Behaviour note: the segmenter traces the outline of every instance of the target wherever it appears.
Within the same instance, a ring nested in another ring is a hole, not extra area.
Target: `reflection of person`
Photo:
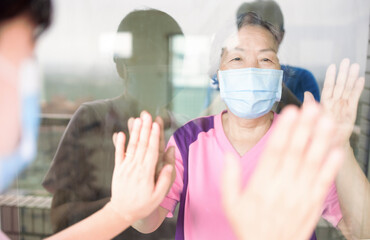
[[[170,185],[174,170],[173,149],[167,150],[166,157],[170,164],[164,163],[163,167],[159,174],[156,182],[154,181],[156,173],[156,167],[159,156],[161,145],[161,141],[164,141],[163,126],[163,120],[156,119],[159,122],[152,123],[151,117],[148,113],[143,112],[140,118],[135,119],[127,149],[125,153],[125,134],[121,132],[112,136],[116,146],[115,157],[115,165],[112,182],[112,196],[109,202],[101,209],[89,217],[74,225],[50,237],[50,240],[63,239],[108,239],[113,237],[130,226],[134,221],[146,216],[154,210],[160,203],[163,199]]]
[[[140,91],[144,92],[149,90],[160,91],[165,95],[164,80],[155,79],[159,76],[168,76],[165,63],[168,58],[163,49],[169,49],[167,38],[170,34],[181,34],[181,30],[175,20],[164,12],[153,10],[142,10],[132,12],[123,19],[118,28],[118,32],[130,32],[132,37],[132,53],[131,57],[116,55],[114,59],[120,77],[124,79],[129,91],[114,99],[102,100],[83,104],[73,116],[61,140],[49,171],[44,179],[43,186],[53,194],[51,217],[55,232],[59,231],[87,217],[103,207],[108,202],[111,195],[111,184],[114,162],[114,147],[110,138],[114,132],[122,131],[127,135],[127,119],[137,116],[140,108],[152,108],[158,106],[163,106],[164,99],[151,98],[151,105],[142,99]],[[168,221],[168,226],[164,225],[158,232],[149,236],[143,235],[130,228],[122,234],[121,238],[150,239],[162,237],[169,238],[174,234],[174,221]],[[168,117],[164,115],[165,124],[166,126]],[[131,92],[130,88],[135,88],[135,92]]]
[[[166,216],[171,217],[176,205],[180,202],[176,239],[235,239],[234,234],[222,210],[221,197],[219,186],[225,154],[229,151],[242,164],[242,185],[246,185],[255,169],[267,140],[275,126],[278,116],[271,111],[273,104],[281,97],[282,72],[276,55],[278,44],[277,37],[271,25],[258,18],[256,14],[245,14],[238,19],[238,31],[225,40],[219,52],[221,56],[218,74],[221,96],[229,109],[217,115],[197,119],[188,123],[176,131],[170,140],[168,146],[175,146],[176,164],[176,179],[169,193],[159,208],[146,218],[136,222],[133,226],[141,232],[151,232],[158,227]],[[340,200],[349,199],[342,196],[339,200],[336,189],[336,185],[332,184],[320,212],[322,216],[341,230],[345,230],[344,221],[358,220],[365,208],[341,213],[341,206],[345,209],[349,206],[355,206],[347,202],[341,202]],[[356,86],[352,92],[353,107],[357,107],[357,102],[363,86],[363,80],[354,78],[353,82],[357,82]],[[345,103],[338,98],[332,101],[339,105]],[[364,227],[363,222],[359,221],[359,226]],[[346,105],[341,107],[337,109],[346,109]],[[307,93],[308,99],[314,98]],[[336,138],[330,138],[333,144]],[[314,234],[311,239],[316,239]],[[342,189],[343,185],[338,187]]]
[[[319,88],[317,82],[315,78],[311,72],[303,68],[296,67],[288,65],[281,65],[281,68],[284,72],[284,77],[283,81],[286,85],[296,96],[303,103],[304,92],[308,91],[312,93],[316,101],[320,101],[320,93]],[[278,44],[280,45],[284,37],[285,32],[284,25],[284,19],[283,14],[278,4],[273,0],[255,0],[255,1],[243,3],[237,11],[237,16],[249,12],[253,12],[259,15],[263,20],[272,24],[278,31],[277,35],[278,39]]]

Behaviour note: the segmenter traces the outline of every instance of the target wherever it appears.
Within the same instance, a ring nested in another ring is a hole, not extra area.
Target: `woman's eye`
[[[240,57],[236,57],[232,59],[230,60],[232,61],[241,61],[241,58]]]
[[[265,62],[273,62],[271,60],[267,58],[263,58],[262,61]]]

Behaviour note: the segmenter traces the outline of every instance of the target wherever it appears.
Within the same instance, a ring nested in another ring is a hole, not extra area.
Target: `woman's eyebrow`
[[[258,51],[261,52],[270,52],[271,51],[275,53],[276,55],[277,51],[275,49],[271,48],[265,48],[267,49],[262,49]]]
[[[246,51],[242,48],[240,47],[236,47],[228,49],[229,52],[237,51],[242,52]]]
[[[266,48],[258,50],[258,52],[272,52],[276,54],[277,52],[275,49],[271,48]],[[236,51],[243,52],[246,50],[240,47],[235,47],[229,50],[230,51]]]

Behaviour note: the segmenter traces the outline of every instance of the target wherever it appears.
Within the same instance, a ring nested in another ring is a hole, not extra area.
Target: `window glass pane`
[[[304,91],[310,91],[319,102],[327,68],[332,62],[338,66],[344,57],[360,64],[360,76],[366,76],[365,88],[360,99],[357,117],[350,142],[359,165],[366,177],[370,179],[369,149],[370,43],[370,2],[366,0],[312,0],[308,1],[276,0],[277,8],[272,8],[263,1],[256,8],[251,5],[253,1],[231,0],[177,0],[137,1],[121,0],[104,1],[92,0],[77,1],[69,0],[53,0],[53,21],[49,29],[38,38],[35,54],[41,73],[40,105],[41,109],[36,159],[23,170],[0,197],[1,226],[3,231],[13,239],[40,239],[68,227],[92,214],[103,207],[111,198],[111,183],[114,165],[114,146],[112,140],[113,133],[123,131],[129,137],[128,120],[132,117],[139,117],[142,110],[148,111],[153,117],[160,116],[163,120],[166,144],[177,129],[193,119],[208,116],[220,116],[227,107],[221,98],[219,85],[222,62],[231,33],[238,36],[237,44],[242,44],[236,24],[238,14],[254,11],[277,31],[276,36],[271,35],[276,48],[273,52],[278,68],[283,70],[284,77],[282,81],[291,92],[292,100],[281,100],[290,103],[302,103]],[[169,219],[154,233],[144,236],[131,228],[116,239],[174,239],[178,208],[173,219]],[[343,236],[325,220],[321,220],[315,231],[319,239],[337,239]],[[263,68],[252,43],[245,50],[245,65],[239,68]],[[275,104],[272,109],[277,112],[284,106]],[[220,192],[217,182],[214,192]],[[205,188],[213,188],[204,183]]]

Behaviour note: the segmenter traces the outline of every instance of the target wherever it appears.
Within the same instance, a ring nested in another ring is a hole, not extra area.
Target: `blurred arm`
[[[145,234],[153,232],[162,224],[166,217],[168,213],[168,210],[159,206],[158,208],[153,211],[150,215],[133,223],[132,226],[134,228],[138,231]]]
[[[337,191],[343,216],[343,220],[339,223],[338,227],[346,236],[353,235],[358,239],[370,239],[370,185],[367,179],[363,173],[356,160],[352,149],[348,143],[345,148],[346,158],[336,180]]]

